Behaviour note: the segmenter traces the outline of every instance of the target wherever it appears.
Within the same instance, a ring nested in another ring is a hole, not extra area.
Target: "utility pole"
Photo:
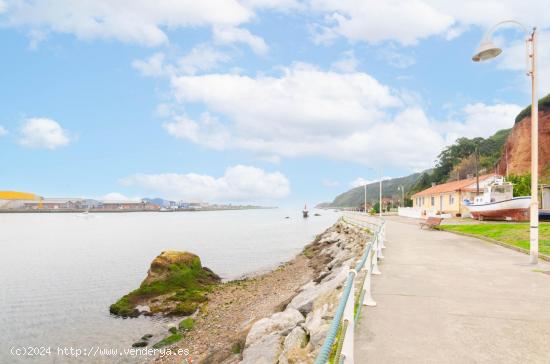
[[[477,145],[476,144],[475,155],[475,161],[476,179],[476,194],[478,197],[480,192],[479,181],[479,150]]]

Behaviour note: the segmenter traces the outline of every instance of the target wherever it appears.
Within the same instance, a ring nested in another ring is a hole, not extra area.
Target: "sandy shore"
[[[185,338],[174,347],[190,350],[193,363],[214,363],[240,361],[240,351],[244,345],[247,332],[255,321],[282,309],[305,283],[313,279],[315,271],[313,262],[318,259],[310,259],[301,253],[293,259],[281,265],[273,271],[241,280],[225,282],[209,295],[209,301],[197,314],[194,329],[186,334]],[[181,358],[173,357],[155,360],[161,363],[181,363]]]

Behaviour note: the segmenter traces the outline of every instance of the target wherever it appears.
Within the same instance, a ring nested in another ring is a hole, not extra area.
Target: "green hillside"
[[[401,177],[383,181],[383,197],[401,198],[401,193],[398,189],[398,186],[403,186],[407,196],[409,190],[414,186],[421,174],[422,173],[416,173],[405,177]],[[352,189],[339,195],[330,203],[319,204],[318,207],[356,207],[360,205],[364,202],[364,187],[360,186]],[[371,203],[379,201],[379,182],[367,184],[367,201]]]
[[[550,110],[550,94],[549,94],[544,97],[540,99],[539,98],[538,106],[539,112],[548,111]],[[531,112],[531,105],[529,105],[518,114],[515,120],[515,123],[517,123],[527,116],[530,116]]]

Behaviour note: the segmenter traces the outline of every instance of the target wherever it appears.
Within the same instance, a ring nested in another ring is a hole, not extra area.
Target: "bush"
[[[531,196],[531,174],[526,174],[524,175],[511,175],[507,177],[507,180],[513,184],[513,190],[514,196]]]

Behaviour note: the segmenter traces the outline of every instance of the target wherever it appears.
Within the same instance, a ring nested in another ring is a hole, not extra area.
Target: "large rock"
[[[302,353],[299,353],[302,349],[307,343],[307,335],[305,331],[301,326],[297,326],[284,338],[282,353],[280,354],[278,364],[290,364],[290,362],[295,362],[295,358],[299,356]],[[289,362],[289,358],[291,359]]]
[[[141,287],[143,287],[159,281],[164,281],[170,278],[174,271],[174,267],[181,269],[187,268],[191,271],[197,271],[202,269],[200,258],[196,255],[192,253],[179,251],[164,251],[152,261],[145,280],[141,283]],[[213,278],[218,277],[213,274]]]
[[[197,309],[199,305],[207,300],[207,295],[212,285],[219,283],[220,277],[207,268],[202,266],[200,259],[197,255],[188,252],[164,251],[152,261],[146,277],[138,289],[134,290],[121,298],[115,303],[111,305],[109,309],[112,314],[125,317],[136,317],[143,313],[151,314],[160,313],[178,315],[190,315]]]
[[[255,341],[252,345],[245,349],[243,353],[243,359],[240,364],[276,364],[281,350],[281,346],[282,336],[278,333],[271,333],[270,335],[264,336],[259,340]]]
[[[327,317],[329,309],[329,304],[324,304],[319,308],[311,312],[307,317],[305,322],[304,327],[309,334],[310,339],[309,343],[311,344],[314,349],[316,349],[322,345],[324,341],[329,328],[331,323],[331,318]]]
[[[274,333],[285,335],[296,326],[305,320],[304,316],[298,311],[292,308],[287,308],[285,311],[276,313],[269,317],[260,319],[253,325],[248,334],[246,340],[246,347],[252,346],[255,342],[268,335]]]
[[[293,308],[301,312],[302,314],[306,315],[312,310],[314,301],[321,295],[334,290],[346,280],[349,272],[349,265],[343,265],[340,269],[333,273],[324,281],[317,285],[307,284],[303,287],[301,292],[293,298],[288,307]]]

